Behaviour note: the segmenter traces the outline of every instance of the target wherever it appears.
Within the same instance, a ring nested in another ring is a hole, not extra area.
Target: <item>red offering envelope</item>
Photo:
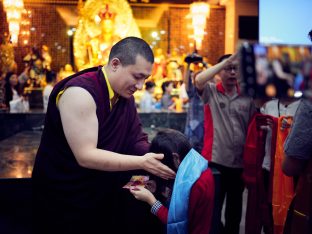
[[[149,176],[135,175],[137,176],[132,176],[130,180],[127,184],[122,187],[129,190],[131,186],[140,186],[144,187],[146,183],[149,179]]]

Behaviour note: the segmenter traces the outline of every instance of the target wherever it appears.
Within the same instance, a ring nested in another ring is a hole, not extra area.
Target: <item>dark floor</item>
[[[41,136],[42,131],[24,131],[17,134],[4,140],[0,141],[0,179],[5,178],[30,178],[34,162],[35,155],[37,151],[39,144]]]
[[[31,181],[30,179],[33,167],[35,157],[39,144],[42,131],[24,131],[17,134],[4,140],[0,141],[0,219],[0,234],[31,234]]]
[[[40,142],[42,132],[39,128],[34,131],[23,131],[1,141],[0,142],[0,234],[31,234],[31,179],[30,179],[34,163],[36,153]],[[152,128],[146,128],[145,131],[151,139],[155,134],[155,130]]]

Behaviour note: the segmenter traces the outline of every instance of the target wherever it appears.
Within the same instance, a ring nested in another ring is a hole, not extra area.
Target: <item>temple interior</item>
[[[121,39],[131,36],[142,38],[149,44],[155,56],[155,60],[151,74],[145,81],[152,83],[154,104],[153,111],[144,111],[140,105],[146,87],[134,93],[137,110],[144,130],[151,141],[159,128],[171,128],[184,133],[189,105],[184,85],[188,68],[195,73],[204,70],[216,64],[221,55],[234,53],[246,43],[262,43],[267,44],[279,42],[283,45],[296,45],[302,42],[279,41],[275,38],[263,35],[263,7],[267,0],[118,0],[0,0],[0,164],[0,233],[23,234],[31,233],[31,176],[35,158],[44,126],[46,108],[44,98],[44,90],[50,83],[47,78],[48,74],[54,74],[52,86],[69,76],[88,68],[107,64],[111,48]],[[311,55],[311,42],[306,38],[312,27],[310,19],[310,25],[306,23],[295,27],[305,30],[304,36],[292,31],[287,32],[304,38],[303,47],[293,48],[282,47],[277,53],[274,48],[268,49],[269,57],[275,57],[274,53],[287,54],[296,62]],[[21,88],[20,95],[24,97],[22,102],[14,104],[6,100],[4,87],[6,74],[15,73]],[[172,83],[172,88],[169,92],[173,103],[172,107],[164,108],[161,104],[163,93],[162,87],[165,82]],[[239,234],[245,234],[245,221],[247,201],[247,190],[244,194],[242,219]],[[277,21],[274,15],[267,14],[272,25]],[[300,92],[294,88],[289,95],[295,96]],[[213,171],[216,181],[220,180],[218,172]],[[216,76],[213,82],[220,83],[220,77]],[[311,7],[311,2],[300,0]],[[260,110],[261,101],[255,105]],[[209,233],[219,233],[216,229]],[[294,24],[301,22],[293,20]]]

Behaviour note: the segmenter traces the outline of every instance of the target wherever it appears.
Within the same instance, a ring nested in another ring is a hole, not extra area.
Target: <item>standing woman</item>
[[[17,74],[12,72],[8,72],[6,75],[5,80],[5,103],[8,108],[10,107],[10,101],[19,99],[20,98],[20,94],[18,78]]]

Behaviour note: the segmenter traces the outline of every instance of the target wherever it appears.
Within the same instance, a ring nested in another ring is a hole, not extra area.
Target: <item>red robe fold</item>
[[[267,115],[259,114],[255,114],[249,125],[244,152],[244,167],[243,176],[248,192],[247,208],[246,212],[245,231],[246,234],[261,234],[262,227],[265,226],[269,227],[271,225],[270,220],[270,209],[269,205],[271,201],[272,182],[271,182],[267,193],[264,186],[262,165],[265,152],[265,146],[266,132],[260,128],[266,125],[266,119],[268,118],[273,121],[272,136],[272,146],[276,146],[276,138],[277,118]],[[274,163],[273,159],[275,154],[275,147],[272,147],[271,155],[273,155],[272,159],[271,168],[273,168]],[[272,181],[271,177],[270,181]]]

